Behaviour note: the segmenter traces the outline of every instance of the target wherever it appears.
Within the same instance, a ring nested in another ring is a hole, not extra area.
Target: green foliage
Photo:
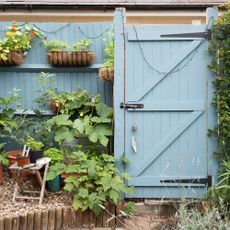
[[[107,36],[103,38],[104,43],[106,44],[105,50],[104,54],[105,52],[105,59],[103,61],[103,67],[110,69],[113,69],[114,67],[114,34],[113,29],[109,31],[106,35]]]
[[[95,143],[99,142],[102,146],[107,146],[109,138],[112,134],[112,109],[102,102],[98,95],[92,98],[87,91],[77,90],[77,91],[62,93],[53,99],[62,105],[60,110],[58,114],[47,121],[47,125],[50,131],[54,132],[54,137],[55,141],[61,144],[65,141],[70,142],[78,135],[83,135],[89,138],[91,142]]]
[[[37,91],[34,91],[40,95],[34,100],[37,104],[38,103],[40,109],[41,109],[47,106],[48,102],[48,100],[56,95],[57,91],[57,90],[54,85],[55,83],[53,79],[52,79],[55,75],[56,74],[48,73],[41,72],[39,77],[33,78],[33,80],[37,81],[40,87]]]
[[[72,51],[88,51],[89,47],[91,46],[92,42],[91,40],[81,40],[77,42],[72,46]]]
[[[198,208],[189,208],[189,204],[188,204],[184,202],[180,204],[177,215],[177,223],[175,229],[182,230],[200,230],[211,229],[220,230],[229,229],[230,225],[230,223],[229,214],[227,209],[223,204],[219,204],[219,207],[209,207],[205,212],[201,212]]]
[[[217,193],[222,197],[227,199],[229,191],[227,188],[230,186],[228,162],[230,161],[230,125],[229,127],[230,119],[230,54],[230,10],[220,16],[216,21],[212,29],[213,31],[213,40],[210,46],[210,52],[213,57],[213,61],[209,68],[215,73],[214,85],[215,89],[213,101],[213,105],[215,106],[217,113],[218,123],[214,130],[210,130],[209,134],[215,135],[217,137],[219,145],[219,151],[215,153],[215,154],[221,162],[226,162],[222,166],[221,170],[222,174],[222,179],[219,184]]]
[[[7,154],[4,150],[5,143],[0,143],[0,163],[6,166],[7,166],[9,162],[7,158]]]
[[[125,185],[121,177],[117,175],[117,169],[115,168],[114,161],[115,161],[114,157],[104,153],[100,153],[100,150],[96,148],[91,148],[83,149],[79,147],[75,151],[68,154],[66,154],[65,161],[63,164],[57,164],[50,168],[50,171],[47,176],[47,179],[51,180],[61,173],[67,173],[69,176],[65,180],[65,185],[64,190],[68,191],[73,193],[73,206],[75,209],[79,209],[83,210],[90,209],[94,211],[97,215],[101,210],[99,204],[104,204],[105,202],[109,202],[113,204],[117,204],[122,198],[122,193],[131,193],[134,189]]]
[[[6,61],[7,59],[7,54],[11,51],[20,51],[25,52],[31,48],[33,39],[36,37],[41,37],[42,36],[39,30],[35,27],[29,24],[26,24],[22,26],[20,26],[15,22],[14,21],[10,27],[8,27],[8,28],[4,38],[0,42],[0,60]]]
[[[65,51],[69,48],[69,45],[67,43],[57,39],[54,39],[48,42],[45,40],[43,40],[43,44],[46,49],[47,47],[47,51],[50,52]]]
[[[51,160],[50,165],[54,165],[58,163],[60,163],[64,160],[64,156],[63,151],[60,150],[56,148],[51,148],[47,149],[45,152],[44,150],[44,155],[45,157],[49,157]]]
[[[37,151],[42,150],[42,149],[44,146],[45,145],[41,142],[37,141],[32,137],[28,137],[28,138],[25,144],[26,144],[27,147],[30,147],[30,150],[33,151]]]
[[[125,204],[123,210],[126,214],[131,215],[132,215],[136,214],[137,210],[135,202],[129,202]]]

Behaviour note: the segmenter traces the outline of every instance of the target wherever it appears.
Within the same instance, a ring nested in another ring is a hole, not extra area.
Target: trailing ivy
[[[213,61],[209,68],[215,73],[214,85],[215,89],[213,101],[213,105],[216,107],[218,121],[217,125],[214,130],[210,131],[218,138],[219,150],[214,154],[218,157],[222,164],[221,175],[225,174],[227,178],[221,180],[217,187],[218,195],[222,196],[226,201],[230,198],[229,194],[230,190],[230,174],[225,173],[227,170],[226,165],[230,165],[225,162],[230,162],[230,10],[229,10],[218,18],[215,23],[213,27],[213,40],[210,46],[210,52],[213,57]]]

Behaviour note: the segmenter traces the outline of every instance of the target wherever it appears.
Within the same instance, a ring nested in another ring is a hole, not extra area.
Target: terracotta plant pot
[[[114,69],[111,69],[103,67],[99,69],[99,75],[102,80],[111,81],[113,82],[114,80]]]
[[[57,113],[58,112],[59,112],[62,107],[62,105],[58,102],[55,100],[49,100],[48,103],[49,106],[52,110],[53,111]]]
[[[16,156],[17,163],[19,167],[22,167],[29,164],[30,160],[29,162],[29,157],[27,156],[23,156],[19,154],[19,155]]]
[[[75,67],[78,66],[78,67],[91,65],[94,61],[95,55],[93,51],[89,51],[73,52],[60,51],[56,52],[51,52],[47,53],[48,62],[50,65],[59,66],[71,66]]]
[[[12,150],[14,151],[9,151],[7,155],[8,161],[9,159],[9,163],[8,167],[9,167],[15,163],[17,162],[16,157],[17,155],[21,154],[23,150]],[[20,174],[20,179],[25,180],[27,180],[29,177],[28,172],[27,170],[23,170]],[[14,175],[10,169],[8,170],[11,178],[14,178]]]
[[[13,52],[9,52],[7,55],[7,59],[6,61],[0,60],[0,65],[16,65],[23,64],[24,62],[24,52],[20,52],[12,51]]]
[[[3,183],[4,179],[3,170],[3,166],[1,162],[0,165],[0,185]]]

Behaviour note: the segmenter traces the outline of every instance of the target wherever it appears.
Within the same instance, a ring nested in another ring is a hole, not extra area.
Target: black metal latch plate
[[[207,178],[199,178],[183,179],[174,179],[164,180],[160,180],[161,183],[181,183],[184,184],[182,183],[186,184],[184,183],[189,184],[204,184],[208,186],[208,187],[212,186],[212,176],[208,176]]]
[[[144,104],[133,104],[125,103],[121,103],[120,106],[120,108],[124,109],[122,108],[127,109],[140,109],[144,108]]]

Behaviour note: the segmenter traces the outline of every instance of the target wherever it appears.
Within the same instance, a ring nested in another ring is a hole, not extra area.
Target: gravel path
[[[23,213],[24,214],[30,211],[42,210],[46,209],[50,209],[58,207],[70,206],[72,203],[70,195],[67,193],[62,191],[54,193],[48,192],[48,197],[43,198],[43,203],[40,207],[38,204],[38,200],[24,200],[18,199],[14,204],[12,200],[15,183],[14,180],[7,178],[6,177],[4,182],[0,187],[0,217],[9,216],[16,216]],[[23,184],[27,189],[32,187],[31,186],[31,185],[28,181],[27,183]]]

